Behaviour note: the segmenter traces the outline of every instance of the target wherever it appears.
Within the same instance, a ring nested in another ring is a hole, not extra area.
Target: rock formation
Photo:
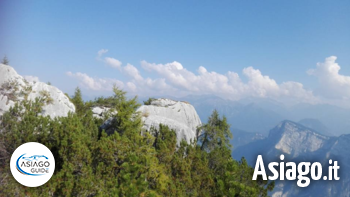
[[[25,99],[34,100],[39,97],[45,97],[49,98],[50,103],[43,107],[42,115],[48,115],[52,118],[60,116],[67,116],[68,112],[74,112],[75,108],[74,104],[69,101],[69,99],[62,91],[55,87],[41,82],[29,82],[16,72],[11,66],[0,64],[0,116],[5,112],[9,110],[16,102],[19,102]]]
[[[92,107],[91,110],[93,114],[93,117],[100,118],[98,119],[103,119],[109,112],[111,115],[116,114],[116,112],[112,112],[111,109],[111,108],[106,107],[94,106],[96,107]]]
[[[176,131],[177,139],[178,143],[183,139],[189,142],[196,137],[196,131],[197,127],[201,125],[201,121],[196,111],[193,106],[186,102],[180,101],[176,101],[168,99],[157,99],[152,101],[150,105],[144,105],[140,107],[137,111],[141,112],[142,118],[144,125],[143,127],[148,130],[152,127],[158,128],[160,123],[168,126]]]
[[[148,105],[143,105],[136,110],[141,114],[143,125],[143,130],[150,131],[151,127],[159,128],[159,124],[167,125],[170,129],[174,129],[176,133],[178,144],[183,139],[189,143],[192,139],[193,141],[196,136],[196,132],[197,128],[201,125],[201,121],[196,111],[193,106],[186,102],[180,101],[176,101],[169,99],[155,99]],[[112,115],[118,112],[111,112],[109,108],[96,106],[91,109],[93,113],[94,117],[105,119],[105,115],[109,112],[111,116]],[[110,115],[107,119],[99,128],[105,130],[109,134],[114,132],[112,127],[113,119]]]

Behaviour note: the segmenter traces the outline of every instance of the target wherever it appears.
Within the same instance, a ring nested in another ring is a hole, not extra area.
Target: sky
[[[4,0],[0,2],[0,56],[6,55],[17,72],[30,80],[48,81],[63,91],[71,95],[76,87],[80,87],[87,98],[111,94],[113,83],[133,95],[146,96],[165,96],[180,97],[192,94],[211,94],[232,100],[240,100],[248,97],[269,98],[284,102],[326,103],[350,106],[350,0],[308,0],[224,1],[94,1],[41,0],[33,1],[19,0],[15,1]]]

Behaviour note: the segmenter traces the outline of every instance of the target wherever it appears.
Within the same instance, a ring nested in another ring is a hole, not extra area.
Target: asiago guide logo
[[[30,142],[22,145],[17,148],[12,155],[10,165],[11,172],[14,178],[21,184],[28,187],[37,187],[42,185],[49,181],[53,174],[55,169],[55,162],[54,157],[50,150],[44,145],[39,143],[34,142]]]

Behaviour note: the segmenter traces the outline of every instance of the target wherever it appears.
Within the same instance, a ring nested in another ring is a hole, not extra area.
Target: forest
[[[68,98],[75,104],[76,113],[69,113],[67,117],[52,118],[41,116],[42,107],[51,101],[48,97],[38,98],[34,101],[26,100],[19,102],[1,117],[0,121],[0,196],[155,196],[267,196],[269,191],[273,190],[274,182],[263,181],[260,175],[256,181],[252,181],[253,169],[243,157],[239,162],[231,157],[232,146],[229,142],[232,137],[230,126],[224,116],[220,116],[217,111],[213,111],[207,122],[197,129],[197,138],[189,144],[185,141],[176,143],[176,133],[166,125],[160,125],[158,129],[153,128],[149,131],[143,131],[141,116],[136,111],[141,104],[137,102],[137,97],[128,98],[126,92],[115,87],[113,91],[115,95],[108,97],[100,97],[94,100],[84,102],[81,91],[78,87],[74,94]],[[34,188],[22,186],[12,176],[9,165],[11,156],[17,147],[26,142],[38,142],[43,144],[51,150],[55,158],[56,167],[54,175],[47,183],[39,187]],[[119,113],[113,114],[113,133],[107,133],[99,127],[106,120],[93,117],[90,107],[103,105],[114,109]]]

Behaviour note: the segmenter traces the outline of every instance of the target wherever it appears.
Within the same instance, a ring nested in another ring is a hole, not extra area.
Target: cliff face
[[[271,139],[275,139],[274,146],[275,149],[290,156],[290,158],[295,158],[303,154],[310,153],[314,152],[322,148],[326,144],[327,144],[330,138],[301,125],[290,121],[283,121],[270,131],[269,138]]]
[[[193,106],[186,102],[176,101],[168,99],[159,99],[152,101],[150,105],[144,105],[140,107],[137,111],[141,113],[144,124],[144,129],[149,130],[152,126],[158,128],[160,123],[168,126],[176,131],[177,139],[178,143],[183,139],[189,142],[194,139],[196,135],[196,131],[197,127],[201,125],[201,121],[196,111]]]
[[[9,110],[16,102],[19,102],[25,99],[34,100],[39,97],[50,97],[51,102],[43,107],[42,115],[48,115],[53,118],[60,116],[67,116],[68,112],[74,112],[75,108],[74,104],[70,102],[68,98],[62,91],[55,87],[41,82],[30,82],[26,80],[14,70],[11,66],[0,64],[0,116],[5,112]]]

